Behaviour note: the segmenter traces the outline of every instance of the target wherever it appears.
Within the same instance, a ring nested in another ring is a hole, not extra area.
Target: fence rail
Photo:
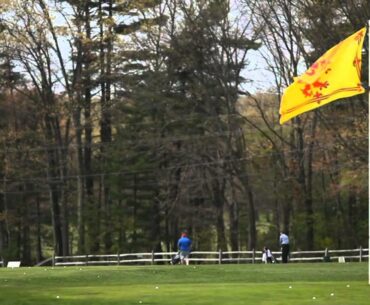
[[[87,255],[65,256],[54,256],[49,260],[53,266],[67,266],[76,265],[74,266],[103,265],[158,264],[169,264],[172,256],[177,252],[153,252],[116,254],[102,255]],[[361,247],[357,249],[333,250],[328,249],[315,251],[299,251],[291,252],[289,262],[324,262],[335,261],[346,262],[344,261],[361,262],[369,259],[369,249],[365,249]],[[262,251],[195,251],[191,253],[190,263],[216,263],[220,264],[229,263],[262,263]],[[281,260],[281,252],[271,252],[279,263]],[[38,266],[44,265],[39,263]]]

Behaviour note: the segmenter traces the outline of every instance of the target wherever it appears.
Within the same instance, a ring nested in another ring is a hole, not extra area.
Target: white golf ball
[[[59,297],[61,296],[56,296],[57,299],[61,298]]]
[[[157,287],[156,285],[155,289],[159,289],[158,285]]]
[[[334,296],[334,293],[329,294],[332,296]]]
[[[293,288],[291,287],[293,286],[289,286],[289,289]]]
[[[349,285],[345,286],[348,288],[351,286]]]
[[[313,300],[317,299],[315,298],[317,297],[312,297]]]

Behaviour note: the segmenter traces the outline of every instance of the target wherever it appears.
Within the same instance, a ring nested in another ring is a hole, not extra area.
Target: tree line
[[[343,100],[303,115],[282,126],[278,124],[278,107],[283,89],[330,47],[365,25],[370,16],[370,8],[366,0],[336,1],[176,0],[14,0],[0,3],[0,156],[0,256],[30,264],[54,254],[59,255],[174,250],[181,230],[188,229],[197,250],[225,249],[236,250],[261,248],[265,245],[276,250],[279,231],[289,233],[294,248],[305,250],[327,247],[340,248],[366,245],[368,196],[367,187],[367,105],[365,95]],[[263,72],[270,81],[269,87],[259,89],[252,76]],[[257,56],[264,66],[253,73]],[[363,64],[363,82],[367,82],[368,67]],[[369,50],[365,42],[364,59]]]

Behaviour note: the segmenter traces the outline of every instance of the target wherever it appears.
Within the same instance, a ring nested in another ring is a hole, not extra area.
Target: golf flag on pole
[[[302,75],[295,78],[293,83],[286,89],[283,95],[280,107],[280,125],[298,115],[329,103],[335,100],[360,94],[366,92],[361,84],[361,57],[362,47],[366,31],[366,26],[336,45],[329,50],[322,56]]]

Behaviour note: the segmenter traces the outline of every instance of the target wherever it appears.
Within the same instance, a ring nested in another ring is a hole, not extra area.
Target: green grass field
[[[368,265],[364,263],[320,263],[288,264],[265,265],[259,264],[221,265],[159,266],[76,267],[65,267],[48,268],[39,267],[14,269],[0,268],[0,305],[49,305],[53,304],[70,305],[117,305],[144,304],[177,305],[198,305],[202,304],[217,305],[222,304],[239,305],[243,304],[264,305],[302,305],[306,304],[325,305],[370,305],[370,287],[368,283]]]

